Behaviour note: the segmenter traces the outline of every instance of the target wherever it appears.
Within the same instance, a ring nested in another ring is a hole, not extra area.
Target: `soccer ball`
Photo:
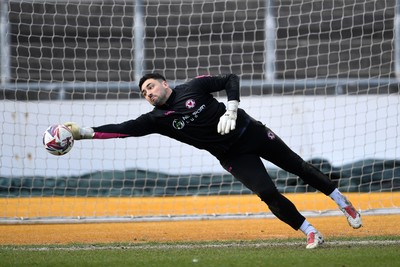
[[[46,150],[50,153],[57,156],[66,154],[72,149],[74,142],[73,136],[71,130],[66,126],[61,124],[59,125],[53,125],[47,128],[43,135],[43,144]]]

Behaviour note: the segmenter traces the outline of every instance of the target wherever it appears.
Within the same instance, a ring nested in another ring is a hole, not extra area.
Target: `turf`
[[[398,259],[400,248],[400,237],[387,237],[385,238],[368,238],[347,240],[341,239],[332,240],[316,250],[306,250],[302,240],[275,240],[244,242],[222,242],[164,243],[120,244],[76,245],[60,246],[6,246],[0,247],[0,266],[105,266],[109,267],[118,266],[193,266],[288,266],[398,266]]]

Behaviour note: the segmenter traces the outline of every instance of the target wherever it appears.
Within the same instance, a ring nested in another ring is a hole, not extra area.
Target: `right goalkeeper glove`
[[[219,122],[217,126],[217,132],[221,134],[222,135],[227,134],[231,131],[233,131],[236,127],[237,112],[239,104],[240,103],[236,100],[232,100],[227,102],[227,110],[223,116],[221,116]]]
[[[64,125],[68,127],[71,130],[74,140],[88,139],[92,139],[94,134],[94,130],[93,129],[89,127],[85,127],[83,128],[74,122],[65,122]]]

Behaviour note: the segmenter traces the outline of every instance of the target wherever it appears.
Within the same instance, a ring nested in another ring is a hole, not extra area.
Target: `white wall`
[[[66,155],[58,157],[48,154],[42,146],[42,134],[49,125],[72,120],[84,126],[95,126],[108,123],[121,122],[138,116],[152,108],[145,100],[94,101],[15,102],[5,100],[0,104],[1,146],[1,176],[28,176],[39,175],[54,176],[83,174],[99,170],[121,170],[135,168],[154,170],[176,174],[180,173],[223,172],[217,161],[206,152],[200,151],[165,137],[154,135],[138,138],[103,140],[90,140],[76,141],[73,149]],[[400,133],[400,97],[396,95],[377,96],[281,97],[243,97],[240,106],[257,119],[262,121],[279,135],[294,150],[306,159],[322,157],[328,160],[335,166],[366,158],[395,159],[400,157],[399,137]]]

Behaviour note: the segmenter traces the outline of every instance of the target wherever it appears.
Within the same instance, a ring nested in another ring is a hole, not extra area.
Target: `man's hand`
[[[235,129],[236,125],[237,113],[239,102],[236,100],[232,100],[227,102],[227,110],[224,115],[220,118],[217,128],[218,133],[222,135],[228,134],[231,131]]]
[[[94,132],[92,128],[88,127],[84,128],[81,127],[77,124],[73,122],[65,122],[64,125],[68,127],[71,130],[74,140],[88,139],[92,139],[93,137]]]

